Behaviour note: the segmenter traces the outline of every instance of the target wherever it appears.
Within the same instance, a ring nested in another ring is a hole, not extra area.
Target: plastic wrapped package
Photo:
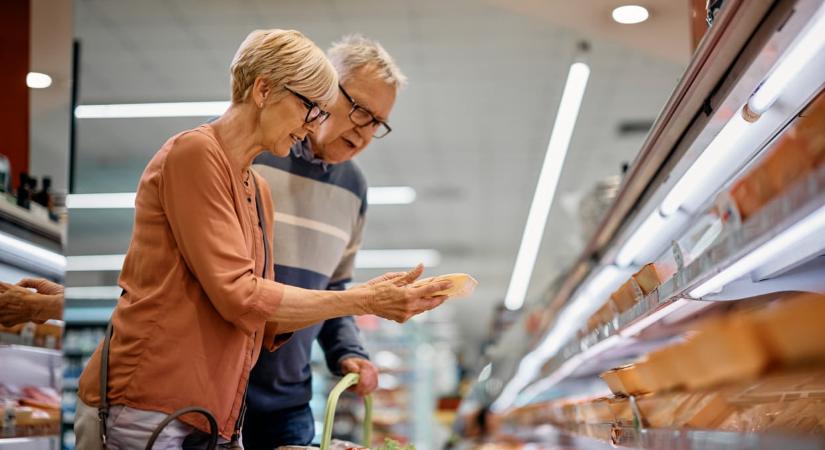
[[[728,214],[722,212],[725,208],[715,204],[709,211],[697,218],[687,231],[677,242],[681,256],[683,265],[688,265],[709,249],[713,244],[717,242],[723,234],[728,218]],[[672,249],[669,253],[673,253]]]
[[[451,298],[465,298],[470,296],[478,284],[478,281],[468,274],[460,273],[454,273],[425,278],[417,281],[413,286],[420,286],[434,282],[447,280],[452,281],[453,285],[452,287],[446,290],[435,293],[434,296],[447,296]]]
[[[804,293],[806,294],[794,294],[773,304],[766,308],[751,315],[758,328],[759,333],[774,359],[784,364],[794,364],[812,361],[825,361],[825,325],[822,320],[825,316],[825,295]]]
[[[825,121],[825,93],[821,93],[806,109],[801,116],[784,135],[779,138],[766,156],[731,188],[730,194],[737,206],[742,221],[752,215],[779,194],[797,182],[809,172],[825,161],[825,131],[822,126]]]
[[[678,347],[678,354],[673,359],[684,378],[684,383],[691,391],[728,382],[751,378],[761,373],[769,363],[769,356],[758,336],[758,331],[752,321],[742,317],[732,317],[728,318],[710,318],[697,324],[696,331],[688,334],[684,343]]]
[[[632,308],[642,297],[644,294],[635,279],[631,278],[612,294],[610,298],[618,312],[624,312]]]

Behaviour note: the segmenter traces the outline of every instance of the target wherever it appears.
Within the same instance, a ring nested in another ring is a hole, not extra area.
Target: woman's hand
[[[423,266],[420,265],[406,273],[390,273],[371,281],[356,289],[369,289],[369,293],[366,299],[366,307],[369,312],[386,319],[401,323],[405,322],[414,316],[439,306],[446,300],[447,296],[432,296],[436,293],[451,288],[453,283],[445,280],[416,287],[409,286],[423,273]]]

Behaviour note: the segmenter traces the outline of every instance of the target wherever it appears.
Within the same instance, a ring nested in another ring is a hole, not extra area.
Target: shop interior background
[[[68,156],[73,40],[77,43],[77,105],[92,105],[229,100],[228,64],[237,46],[253,28],[287,28],[300,30],[324,49],[344,34],[361,33],[382,43],[410,79],[409,86],[401,92],[391,117],[392,135],[376,141],[356,159],[372,187],[404,187],[407,198],[369,206],[364,251],[356,274],[358,282],[426,260],[428,274],[467,272],[481,282],[472,298],[453,301],[405,326],[424,350],[417,355],[427,366],[456,373],[434,378],[433,396],[455,392],[460,372],[477,373],[484,348],[509,316],[503,305],[568,71],[573,61],[587,62],[591,72],[525,298],[529,305],[576,259],[596,223],[592,202],[615,191],[625,165],[632,161],[691,56],[688,1],[648,0],[649,20],[632,26],[617,23],[609,16],[617,1],[512,0],[400,1],[339,0],[265,1],[170,0],[132,1],[86,0],[62,1],[32,0],[32,70],[52,74],[53,86],[32,92],[31,170],[34,175],[52,174],[55,190],[76,194],[133,193],[145,164],[169,136],[204,122],[207,117],[149,118],[80,118],[75,121],[73,163]],[[126,253],[132,229],[133,208],[74,209],[68,209],[67,321],[104,321],[117,296],[118,256]],[[445,432],[417,429],[414,442],[432,442]]]

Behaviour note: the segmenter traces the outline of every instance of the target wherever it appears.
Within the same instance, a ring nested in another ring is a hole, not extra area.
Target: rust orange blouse
[[[272,258],[265,258],[255,199],[255,182],[260,190],[266,230],[271,243],[273,211],[269,188],[263,178],[251,171],[244,175],[233,169],[213,128],[207,124],[182,133],[168,140],[150,162],[140,180],[136,198],[134,231],[118,283],[125,290],[112,315],[114,331],[110,349],[108,393],[111,404],[167,413],[189,406],[205,407],[216,416],[222,437],[229,438],[238,417],[250,370],[257,359],[262,346],[271,351],[287,340],[290,334],[277,335],[277,324],[265,321],[277,310],[283,295],[283,285],[275,282]],[[99,345],[79,380],[79,396],[85,404],[99,406],[99,376],[101,349]],[[208,430],[207,421],[191,414],[180,419],[204,432]]]

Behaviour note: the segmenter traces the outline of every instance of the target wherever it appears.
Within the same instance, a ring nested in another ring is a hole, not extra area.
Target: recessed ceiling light
[[[48,75],[43,73],[33,72],[29,72],[26,78],[26,82],[28,87],[37,89],[48,88],[52,83],[52,78]]]
[[[644,7],[637,5],[626,5],[613,9],[612,16],[615,21],[622,24],[637,24],[646,21],[649,17],[649,11]]]

